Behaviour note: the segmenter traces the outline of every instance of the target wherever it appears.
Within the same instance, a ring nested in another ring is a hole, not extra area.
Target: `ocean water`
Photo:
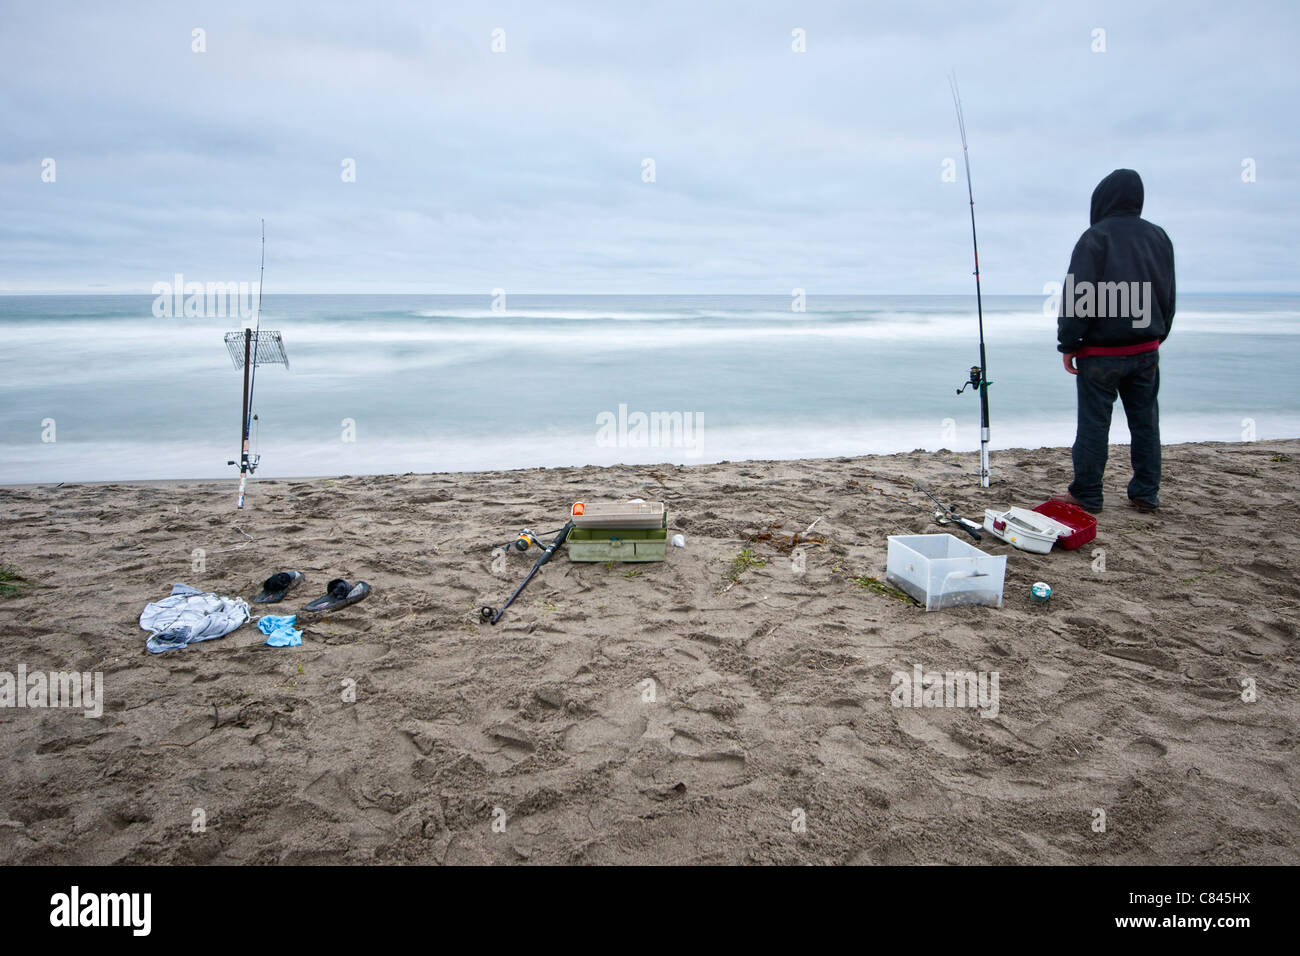
[[[508,296],[500,313],[489,296],[266,295],[261,327],[282,331],[291,366],[259,368],[254,406],[261,477],[475,470],[543,466],[820,457],[937,448],[978,448],[978,398],[954,393],[978,358],[974,296],[812,296],[801,314],[782,296]],[[0,296],[0,483],[235,476],[239,445],[241,375],[230,360],[221,336],[244,323],[226,318],[155,317],[153,296]],[[1184,296],[1161,361],[1162,432],[1165,442],[1300,437],[1300,402],[1293,369],[1300,352],[1300,296]],[[994,465],[998,448],[1068,445],[1073,440],[1074,386],[1055,350],[1055,324],[1038,296],[989,296],[985,300]],[[1111,440],[1127,442],[1122,412],[1117,408]]]

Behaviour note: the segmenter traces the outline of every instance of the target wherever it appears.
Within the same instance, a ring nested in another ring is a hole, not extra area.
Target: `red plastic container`
[[[1048,501],[1031,509],[1074,529],[1071,534],[1062,536],[1057,539],[1057,544],[1064,549],[1069,550],[1077,549],[1095,538],[1097,526],[1096,518],[1082,509],[1068,503],[1056,501]]]

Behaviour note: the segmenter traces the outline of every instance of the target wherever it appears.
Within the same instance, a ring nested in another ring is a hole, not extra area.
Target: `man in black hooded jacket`
[[[1102,479],[1108,455],[1109,433],[1114,400],[1121,397],[1130,430],[1133,476],[1127,488],[1130,503],[1146,513],[1160,507],[1161,452],[1157,397],[1159,382],[1158,349],[1170,333],[1175,309],[1175,275],[1172,243],[1164,230],[1140,217],[1145,192],[1137,171],[1118,168],[1099,183],[1092,195],[1090,225],[1075,245],[1062,294],[1058,326],[1058,350],[1063,353],[1066,372],[1077,376],[1078,421],[1073,453],[1074,478],[1066,494],[1056,497],[1094,512],[1102,510]]]

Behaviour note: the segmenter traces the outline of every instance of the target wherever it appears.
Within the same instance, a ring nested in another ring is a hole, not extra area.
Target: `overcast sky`
[[[1069,3],[708,3],[408,3],[307,2],[3,3],[0,28],[0,291],[143,291],[178,272],[195,281],[256,280],[259,217],[267,219],[267,292],[547,292],[930,293],[971,291],[965,176],[942,181],[944,159],[960,160],[960,143],[945,73],[955,68],[965,103],[986,292],[1036,293],[1063,273],[1097,181],[1116,166],[1137,168],[1146,182],[1146,216],[1168,229],[1177,250],[1180,291],[1300,291],[1300,125],[1297,121],[1300,3]],[[1254,159],[1257,182],[1242,182],[1243,160]],[[792,50],[794,29],[806,31],[806,53]],[[344,159],[355,160],[356,182],[342,181]],[[644,159],[655,161],[655,183],[642,182]],[[504,30],[505,52],[493,53],[493,30]],[[55,182],[42,182],[44,160],[53,158]],[[195,28],[202,28],[207,52],[193,52]]]

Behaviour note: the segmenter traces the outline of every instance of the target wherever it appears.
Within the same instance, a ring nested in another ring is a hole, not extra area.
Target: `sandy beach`
[[[1167,447],[1162,512],[1141,516],[1126,505],[1127,448],[1113,447],[1097,540],[1079,551],[1032,556],[986,536],[984,551],[1009,555],[1003,608],[964,607],[929,613],[883,588],[887,535],[946,530],[888,495],[919,501],[914,479],[977,518],[986,507],[1034,506],[1069,482],[1068,449],[996,451],[994,488],[978,489],[973,456],[941,452],[844,459],[253,481],[247,510],[234,512],[235,481],[1,488],[0,560],[28,581],[0,602],[1,670],[103,672],[103,714],[94,719],[72,709],[0,709],[0,862],[21,864],[294,863],[1270,864],[1300,862],[1300,707],[1295,646],[1300,609],[1299,440]],[[335,576],[372,583],[366,601],[328,615],[305,615],[302,647],[270,648],[250,623],[224,638],[155,656],[147,653],[139,613],[178,582],[249,600],[273,571],[303,570],[309,583],[271,613],[295,613]],[[574,500],[662,498],[686,544],[657,564],[575,564],[558,554],[495,628],[478,622],[478,607],[504,601],[537,556],[516,554],[494,572],[492,551],[522,528],[558,529]],[[999,712],[891,707],[891,675],[917,667],[999,674]],[[813,523],[804,573],[796,572],[789,545]],[[1033,604],[1028,589],[1040,579],[1055,589],[1048,605]]]

